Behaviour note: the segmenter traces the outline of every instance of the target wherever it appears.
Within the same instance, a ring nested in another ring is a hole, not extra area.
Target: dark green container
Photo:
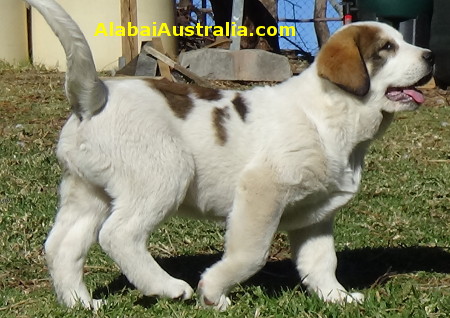
[[[360,9],[364,12],[370,13],[374,13],[377,17],[392,20],[398,21],[398,22],[416,18],[417,16],[425,14],[431,14],[433,9],[433,0],[359,0]]]

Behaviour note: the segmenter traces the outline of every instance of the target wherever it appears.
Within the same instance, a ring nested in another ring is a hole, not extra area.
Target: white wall
[[[13,63],[27,61],[28,59],[27,26],[26,15],[26,8],[23,1],[13,0],[1,0],[0,15],[0,59],[5,60],[8,62]]]
[[[118,60],[122,53],[122,41],[121,37],[115,36],[94,35],[99,23],[104,23],[107,27],[107,31],[110,22],[112,22],[117,26],[121,26],[121,19],[120,0],[57,0],[79,25],[85,36],[91,48],[98,71],[116,69],[118,66]],[[56,67],[63,72],[66,68],[66,60],[64,52],[58,40],[40,14],[35,10],[33,10],[32,17],[32,27],[33,55],[34,63],[40,63],[50,67]],[[154,21],[158,23],[164,22],[174,24],[174,12],[169,0],[137,0],[138,6],[137,10],[138,14],[138,25],[151,25]],[[168,44],[175,39],[163,39],[164,46],[173,51],[176,46]],[[144,38],[139,38],[139,43],[143,40],[149,40]]]

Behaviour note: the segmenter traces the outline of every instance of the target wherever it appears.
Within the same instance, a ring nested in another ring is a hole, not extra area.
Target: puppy
[[[193,296],[193,289],[186,282],[172,277],[159,266],[148,252],[146,243],[151,232],[172,215],[207,218],[226,222],[225,249],[222,259],[204,272],[197,287],[201,303],[224,311],[230,303],[227,294],[233,286],[246,280],[265,265],[273,235],[280,230],[288,232],[292,249],[292,256],[304,285],[326,301],[335,302],[362,301],[361,293],[348,293],[335,277],[336,261],[333,238],[333,220],[337,209],[349,201],[359,189],[364,156],[371,141],[387,128],[395,112],[416,109],[425,98],[414,86],[430,78],[433,66],[433,56],[430,51],[407,44],[396,30],[384,24],[372,22],[356,23],[342,28],[326,43],[311,66],[300,75],[274,87],[260,87],[245,91],[224,91],[163,81],[136,79],[102,81],[97,77],[90,49],[79,27],[54,0],[26,0],[40,11],[60,40],[67,56],[66,94],[74,112],[62,129],[57,151],[64,173],[60,188],[60,207],[54,225],[45,244],[48,265],[59,300],[70,308],[80,301],[85,307],[97,308],[102,302],[92,298],[83,281],[83,267],[88,249],[96,240],[142,294],[185,299]]]

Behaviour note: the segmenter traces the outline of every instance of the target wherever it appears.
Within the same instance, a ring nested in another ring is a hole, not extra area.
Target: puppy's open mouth
[[[385,94],[385,95],[389,100],[397,102],[406,103],[413,101],[418,104],[422,104],[424,101],[424,95],[417,89],[413,86],[409,87],[392,87],[388,88]]]
[[[414,102],[418,104],[422,104],[425,100],[424,96],[421,91],[419,91],[415,86],[420,86],[426,84],[432,77],[432,73],[430,70],[430,73],[424,77],[415,84],[411,86],[407,87],[389,87],[386,91],[385,95],[389,100],[402,103],[407,103]]]

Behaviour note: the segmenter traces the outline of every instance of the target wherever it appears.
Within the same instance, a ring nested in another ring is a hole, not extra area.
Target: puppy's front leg
[[[278,227],[283,206],[279,197],[279,189],[273,181],[272,172],[268,169],[258,167],[244,172],[236,191],[233,209],[228,219],[225,241],[225,250],[222,260],[215,264],[204,273],[199,284],[200,301],[207,306],[212,306],[219,310],[225,310],[230,303],[226,295],[233,286],[249,278],[265,265],[271,241]]]
[[[295,231],[289,232],[292,252],[292,257],[296,265],[303,283],[307,286],[308,290],[317,293],[319,297],[326,301],[333,302],[360,302],[364,300],[364,295],[360,293],[348,293],[336,278],[335,273],[337,265],[337,259],[334,247],[333,230],[333,218]]]

